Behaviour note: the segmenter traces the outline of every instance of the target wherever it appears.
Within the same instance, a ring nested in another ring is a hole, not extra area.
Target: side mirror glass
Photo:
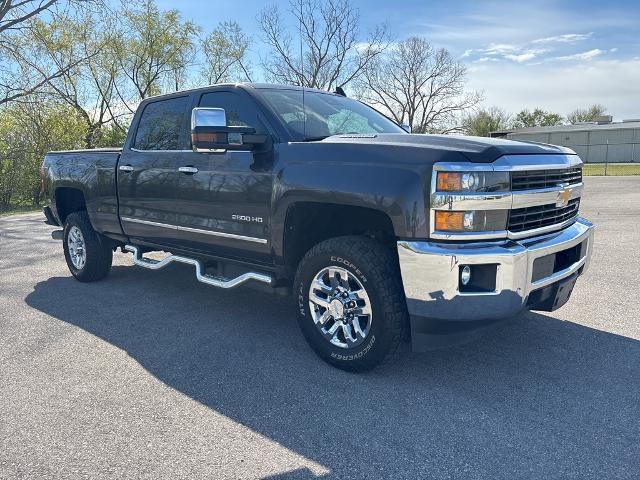
[[[412,133],[412,129],[410,125],[405,123],[404,122],[401,126],[402,129],[404,130],[408,133]]]
[[[267,139],[266,135],[255,134],[255,128],[242,126],[227,126],[225,109],[219,108],[194,108],[192,112],[191,121],[191,129],[192,147],[195,152],[223,152],[230,149],[235,150],[250,150],[257,146],[265,143]]]

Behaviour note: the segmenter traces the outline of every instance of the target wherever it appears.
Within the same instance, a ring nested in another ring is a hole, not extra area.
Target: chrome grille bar
[[[580,183],[582,182],[582,170],[579,166],[565,169],[518,171],[512,173],[511,178],[513,191],[547,188]]]
[[[508,225],[509,232],[520,232],[562,223],[576,216],[578,212],[580,199],[577,198],[570,201],[567,206],[562,207],[558,207],[554,204],[542,205],[511,210]]]

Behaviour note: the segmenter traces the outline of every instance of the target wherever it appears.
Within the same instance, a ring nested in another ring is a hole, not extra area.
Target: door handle
[[[178,167],[178,171],[187,174],[194,174],[198,172],[198,170],[196,167],[188,166]]]
[[[121,165],[120,167],[119,165],[119,170],[125,172],[132,172],[134,169],[134,167],[130,165]]]

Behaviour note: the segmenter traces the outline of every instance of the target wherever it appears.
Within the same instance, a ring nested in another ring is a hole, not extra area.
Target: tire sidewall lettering
[[[299,282],[298,299],[298,308],[299,312],[303,317],[307,316],[306,312],[305,303],[304,293],[303,282]]]
[[[360,278],[360,280],[366,283],[367,279],[363,272],[352,262],[339,256],[334,256],[330,256],[331,262],[340,263],[352,269],[355,274]]]
[[[333,352],[330,354],[332,358],[339,360],[346,361],[350,361],[357,360],[365,356],[373,346],[375,339],[375,335],[372,335],[369,343],[360,351],[354,354],[349,355],[345,355]]]

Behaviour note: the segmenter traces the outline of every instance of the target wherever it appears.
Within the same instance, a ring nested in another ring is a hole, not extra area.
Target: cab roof
[[[318,89],[293,85],[247,82],[237,82],[235,83],[223,83],[215,84],[189,89],[182,90],[165,94],[148,97],[143,100],[144,103],[163,98],[169,98],[178,96],[189,95],[193,93],[207,91],[215,87],[224,87],[243,88],[249,90],[253,89],[258,90],[268,89],[287,90],[303,90],[307,92],[311,91],[314,92],[326,94],[337,95],[336,93]]]

